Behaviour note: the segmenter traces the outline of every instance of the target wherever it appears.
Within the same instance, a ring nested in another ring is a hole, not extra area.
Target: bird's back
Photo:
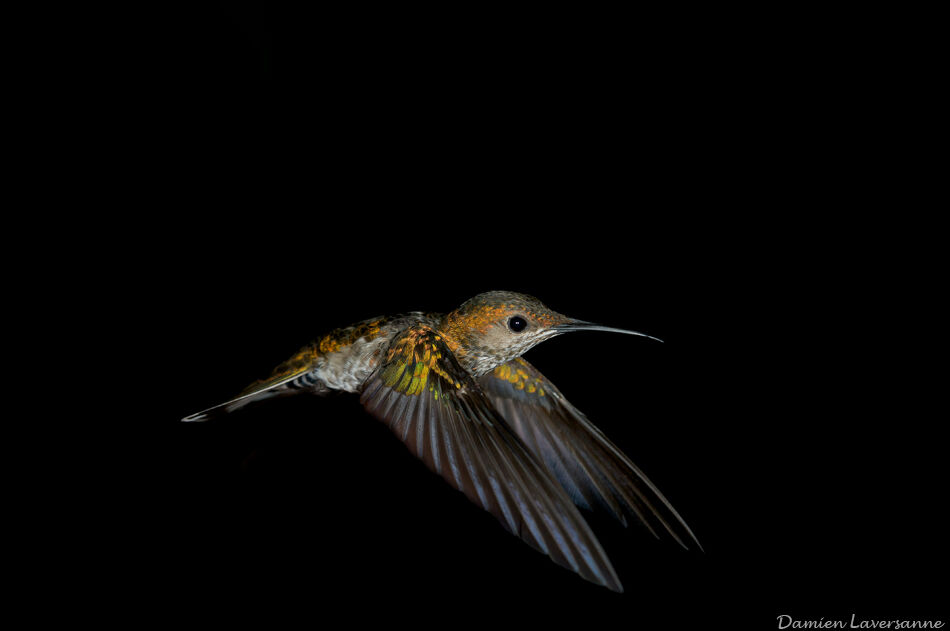
[[[362,385],[369,376],[379,365],[381,357],[396,336],[407,328],[419,324],[438,325],[438,316],[416,312],[396,316],[373,318],[329,333],[311,346],[313,355],[312,372],[318,383],[330,390],[338,390],[353,393],[359,392]]]

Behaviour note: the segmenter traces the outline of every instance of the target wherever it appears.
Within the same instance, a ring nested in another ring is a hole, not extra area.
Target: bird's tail
[[[307,390],[312,390],[318,386],[319,380],[313,371],[312,350],[309,346],[286,362],[277,367],[270,378],[257,382],[246,388],[235,398],[182,418],[182,422],[202,422],[238,409],[250,403]]]
[[[284,394],[281,390],[280,386],[274,386],[265,390],[241,395],[232,399],[201,411],[181,418],[182,422],[202,422],[223,415],[240,408],[250,403],[263,400]]]

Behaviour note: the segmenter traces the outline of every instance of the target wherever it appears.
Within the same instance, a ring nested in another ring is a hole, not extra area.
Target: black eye
[[[515,332],[520,332],[524,330],[527,326],[527,321],[520,316],[514,316],[508,320],[508,325],[511,330]]]

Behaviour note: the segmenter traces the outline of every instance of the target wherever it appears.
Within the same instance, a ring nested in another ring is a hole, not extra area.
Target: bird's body
[[[574,505],[586,508],[604,507],[625,524],[627,515],[635,515],[656,535],[653,525],[660,525],[680,543],[695,537],[673,508],[646,477],[539,372],[520,356],[539,342],[567,331],[586,329],[642,334],[597,326],[560,315],[529,296],[508,292],[489,292],[473,298],[446,315],[419,312],[369,319],[327,334],[277,367],[269,378],[249,386],[236,398],[182,420],[201,421],[261,399],[299,392],[326,393],[335,390],[358,394],[365,408],[388,425],[419,458],[477,504],[494,514],[508,530],[589,580],[620,591],[620,584],[608,559]]]

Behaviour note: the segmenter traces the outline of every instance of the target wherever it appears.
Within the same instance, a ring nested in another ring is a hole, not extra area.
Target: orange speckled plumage
[[[494,293],[479,295],[465,303],[458,309],[446,315],[442,320],[440,330],[444,334],[447,346],[468,369],[480,375],[485,369],[485,358],[495,353],[484,344],[491,335],[506,331],[508,318],[516,314],[527,319],[535,327],[543,329],[567,321],[568,318],[548,309],[538,301],[529,297],[521,297],[505,302],[493,301]],[[502,359],[509,359],[521,354],[526,348],[522,348],[516,343],[511,348],[514,354]]]
[[[510,362],[497,367],[492,374],[496,378],[506,381],[512,384],[516,389],[540,396],[545,396],[545,391],[542,385],[543,379],[539,376],[532,377],[524,368],[527,362],[520,358],[516,358]]]
[[[354,326],[335,330],[321,338],[318,344],[318,347],[321,354],[326,355],[339,350],[354,343],[357,339],[364,338],[368,341],[375,339],[379,335],[381,326],[385,322],[385,318],[379,318],[359,323]]]

